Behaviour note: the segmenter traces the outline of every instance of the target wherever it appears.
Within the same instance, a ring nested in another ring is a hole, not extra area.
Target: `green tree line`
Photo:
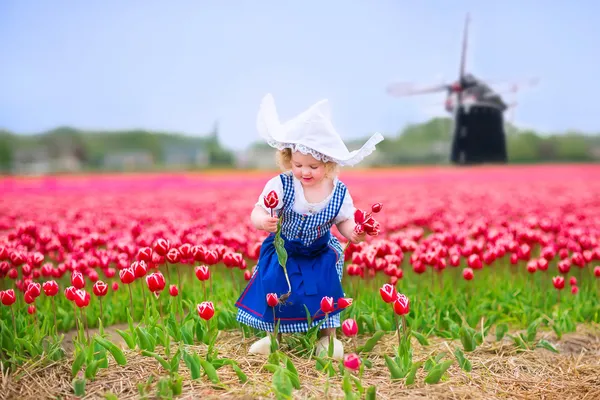
[[[0,129],[0,171],[10,172],[15,162],[44,157],[52,159],[67,154],[76,157],[86,169],[102,169],[105,157],[110,154],[130,151],[145,152],[151,155],[154,163],[159,166],[165,162],[166,149],[175,147],[189,149],[200,149],[207,155],[209,166],[228,167],[235,166],[235,154],[219,141],[217,128],[208,134],[201,136],[191,136],[178,133],[138,130],[116,131],[88,131],[67,127],[60,127],[50,131],[32,135],[23,135]],[[600,160],[600,133],[565,132],[543,133],[530,129],[522,129],[506,124],[507,144],[510,162],[519,163],[563,162],[587,162]],[[386,140],[379,144],[376,158],[373,164],[382,166],[406,164],[439,164],[448,163],[452,134],[452,120],[448,118],[435,118],[423,123],[408,125],[395,134],[386,134]],[[358,147],[365,139],[361,139],[348,143],[351,150]],[[253,147],[262,147],[265,143],[254,143]]]

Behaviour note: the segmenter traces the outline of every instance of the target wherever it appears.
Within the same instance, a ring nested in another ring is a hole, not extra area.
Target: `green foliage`
[[[114,131],[85,131],[67,127],[61,127],[35,135],[17,135],[5,130],[0,130],[0,172],[9,172],[14,162],[20,160],[25,161],[39,154],[51,158],[66,154],[73,156],[81,162],[85,170],[115,169],[105,164],[106,157],[130,153],[140,153],[150,156],[155,168],[167,167],[177,155],[167,156],[170,151],[185,153],[200,151],[205,155],[208,166],[221,168],[234,167],[235,157],[226,144],[220,144],[217,125],[210,134],[202,136],[186,136],[181,134],[140,130]],[[588,134],[573,131],[549,134],[518,128],[506,122],[507,146],[510,163],[562,162],[588,162],[600,159],[600,133]],[[434,118],[424,123],[407,125],[396,135],[385,134],[386,140],[379,144],[377,155],[369,160],[376,166],[411,164],[448,164],[452,139],[453,121],[449,118]],[[365,139],[359,139],[347,143],[351,150],[359,147]],[[175,167],[198,168],[190,161],[183,161]],[[268,147],[263,142],[251,144],[250,149],[259,149]]]

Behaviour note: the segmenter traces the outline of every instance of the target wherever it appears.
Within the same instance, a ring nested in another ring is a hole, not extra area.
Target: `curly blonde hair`
[[[276,158],[277,164],[282,171],[288,171],[292,169],[291,161],[292,155],[291,149],[287,148],[276,152]],[[332,162],[325,162],[325,172],[327,177],[333,177],[337,175],[339,171],[339,164]]]

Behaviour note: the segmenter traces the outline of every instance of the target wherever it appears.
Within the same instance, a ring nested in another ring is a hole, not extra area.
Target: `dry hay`
[[[554,343],[561,353],[556,354],[544,349],[520,351],[506,339],[499,343],[489,339],[474,351],[466,354],[474,366],[470,373],[463,372],[456,362],[448,370],[448,378],[435,385],[423,384],[424,370],[420,370],[413,386],[407,387],[401,382],[391,383],[382,354],[392,354],[398,338],[390,334],[378,343],[369,357],[373,364],[373,369],[364,369],[363,386],[376,385],[378,399],[422,398],[443,399],[596,399],[600,398],[600,329],[580,325],[575,333],[566,334],[560,341],[551,333],[541,333],[540,336]],[[272,398],[271,385],[272,374],[262,369],[267,357],[246,355],[251,339],[245,339],[237,332],[222,332],[217,342],[220,356],[237,360],[249,379],[242,385],[229,365],[218,369],[221,385],[213,385],[204,377],[193,382],[183,361],[179,372],[184,378],[182,398]],[[2,377],[0,398],[12,399],[73,398],[69,361],[63,361],[43,366],[39,362],[22,367],[14,375]],[[148,388],[149,398],[155,398],[157,377],[167,375],[154,359],[142,356],[136,351],[126,351],[128,362],[126,366],[117,366],[110,357],[108,369],[100,370],[95,381],[86,383],[86,399],[103,398],[105,393],[112,393],[120,399],[140,398],[137,384],[144,384],[150,376],[155,376],[154,383]],[[315,370],[315,361],[290,354],[283,345],[282,350],[289,355],[298,371],[302,387],[294,392],[294,398],[324,398],[326,375]],[[414,361],[424,361],[444,351],[450,358],[457,343],[434,338],[426,348],[413,341]],[[330,378],[329,397],[343,398],[340,377]],[[201,355],[205,354],[206,346],[190,346]],[[353,348],[351,342],[344,338],[347,351]]]

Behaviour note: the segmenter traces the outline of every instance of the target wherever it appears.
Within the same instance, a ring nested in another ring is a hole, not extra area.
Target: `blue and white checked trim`
[[[274,324],[263,321],[240,309],[237,316],[237,321],[244,324],[259,330],[273,332],[274,330]],[[280,323],[278,331],[282,333],[294,333],[305,332],[309,330],[308,321],[303,322],[291,323]],[[337,328],[341,326],[340,319],[340,315],[339,313],[328,318],[328,320],[321,325],[320,329],[329,328]],[[311,326],[315,326],[319,324],[320,320],[318,321],[313,321]]]

